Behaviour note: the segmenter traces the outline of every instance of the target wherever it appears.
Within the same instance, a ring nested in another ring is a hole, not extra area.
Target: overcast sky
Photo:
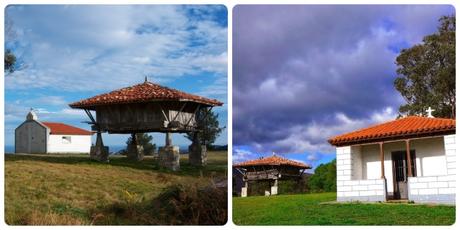
[[[7,7],[6,12],[12,22],[16,36],[6,39],[6,47],[14,51],[25,64],[25,68],[5,77],[5,145],[14,145],[14,129],[25,120],[26,115],[31,107],[36,109],[40,121],[63,122],[86,129],[90,129],[89,125],[80,122],[89,120],[83,111],[71,109],[68,104],[91,96],[144,82],[144,76],[149,76],[150,81],[191,93],[220,100],[225,103],[223,107],[218,107],[214,110],[219,113],[221,126],[227,126],[227,10],[225,6],[203,6],[131,5],[107,6],[75,5],[71,6],[59,5],[15,5]],[[108,145],[124,145],[128,135],[104,135],[104,143]],[[189,141],[180,134],[173,134],[173,143],[179,145],[189,145]],[[217,140],[215,144],[227,144],[227,129]],[[156,144],[164,146],[164,135],[154,135]]]
[[[335,159],[335,149],[326,142],[332,136],[395,118],[399,107],[404,101],[392,85],[396,75],[395,59],[402,48],[407,48],[422,41],[423,36],[433,33],[437,30],[438,20],[441,16],[455,14],[455,9],[450,6],[422,5],[402,6],[313,6],[259,6],[239,5],[233,11],[233,161],[237,162],[274,153],[315,165]]]

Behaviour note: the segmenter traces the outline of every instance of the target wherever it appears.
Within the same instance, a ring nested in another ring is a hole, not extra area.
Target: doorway
[[[406,157],[406,151],[398,151],[392,152],[393,178],[393,199],[404,200],[408,200],[408,179],[407,181],[408,173],[408,165]],[[415,149],[410,151],[411,163],[411,167],[413,176],[417,176],[416,175]]]

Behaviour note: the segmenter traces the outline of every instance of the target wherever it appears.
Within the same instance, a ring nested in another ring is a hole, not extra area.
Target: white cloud
[[[259,145],[259,150],[264,152],[277,151],[283,151],[289,153],[310,153],[309,158],[317,159],[316,153],[328,154],[329,153],[335,153],[334,148],[326,141],[332,137],[376,124],[392,120],[396,118],[397,114],[390,106],[380,111],[376,111],[366,118],[356,119],[351,118],[343,113],[336,113],[333,119],[321,122],[313,121],[311,123],[304,125],[297,125],[290,128],[286,133],[287,133],[286,137],[266,145]]]
[[[44,105],[42,104],[49,105],[60,106],[65,105],[67,104],[66,100],[61,96],[42,96],[40,97],[39,97],[22,101],[22,103],[31,105],[33,108],[33,105]]]
[[[189,18],[180,6],[163,6],[88,6],[52,7],[28,6],[17,8],[12,7],[8,8],[18,30],[23,31],[22,36],[18,39],[26,53],[24,61],[28,63],[28,68],[16,72],[4,81],[6,89],[52,88],[70,91],[85,91],[111,89],[143,81],[144,75],[153,76],[154,81],[162,83],[197,74],[205,71],[227,74],[227,28],[219,25],[210,19],[196,20]],[[199,44],[190,44],[192,40],[197,40]]]
[[[248,150],[240,149],[236,147],[234,149],[234,154],[233,152],[232,159],[233,163],[237,163],[241,162],[246,161],[253,158],[255,155],[255,154]]]

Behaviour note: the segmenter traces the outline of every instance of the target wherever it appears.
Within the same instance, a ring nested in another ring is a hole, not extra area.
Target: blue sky
[[[238,5],[233,10],[233,161],[237,162],[269,155],[274,152],[280,155],[316,166],[322,163],[328,162],[335,158],[335,148],[327,142],[330,137],[397,118],[398,108],[404,101],[393,85],[396,75],[395,60],[401,50],[422,42],[423,36],[437,32],[438,20],[441,16],[455,14],[455,9],[448,5],[299,5],[292,6],[281,5]]]
[[[14,129],[23,122],[29,109],[34,108],[41,121],[63,122],[89,130],[90,126],[81,122],[89,120],[83,111],[71,109],[67,104],[92,96],[143,82],[144,76],[148,76],[150,81],[172,88],[222,101],[225,106],[213,108],[218,113],[221,126],[227,126],[227,10],[225,6],[217,5],[125,5],[112,6],[67,5],[13,5],[6,8],[6,13],[13,23],[15,35],[6,37],[5,46],[19,56],[21,62],[25,67],[5,77],[5,145],[14,145]],[[124,145],[128,135],[110,135],[104,134],[105,145]],[[189,141],[180,134],[173,134],[173,143],[177,145],[190,145]],[[226,128],[214,144],[227,144],[227,132]],[[160,146],[164,145],[164,134],[153,134],[155,143]]]

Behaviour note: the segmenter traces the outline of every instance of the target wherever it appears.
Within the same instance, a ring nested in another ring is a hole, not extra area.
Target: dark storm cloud
[[[275,151],[296,152],[315,151],[327,151],[329,147],[326,142],[328,135],[334,135],[347,129],[357,127],[393,117],[402,100],[393,87],[396,67],[394,63],[399,49],[419,43],[424,35],[435,32],[440,16],[453,13],[454,9],[449,6],[251,6],[239,5],[233,11],[233,144],[251,146],[260,151]]]

